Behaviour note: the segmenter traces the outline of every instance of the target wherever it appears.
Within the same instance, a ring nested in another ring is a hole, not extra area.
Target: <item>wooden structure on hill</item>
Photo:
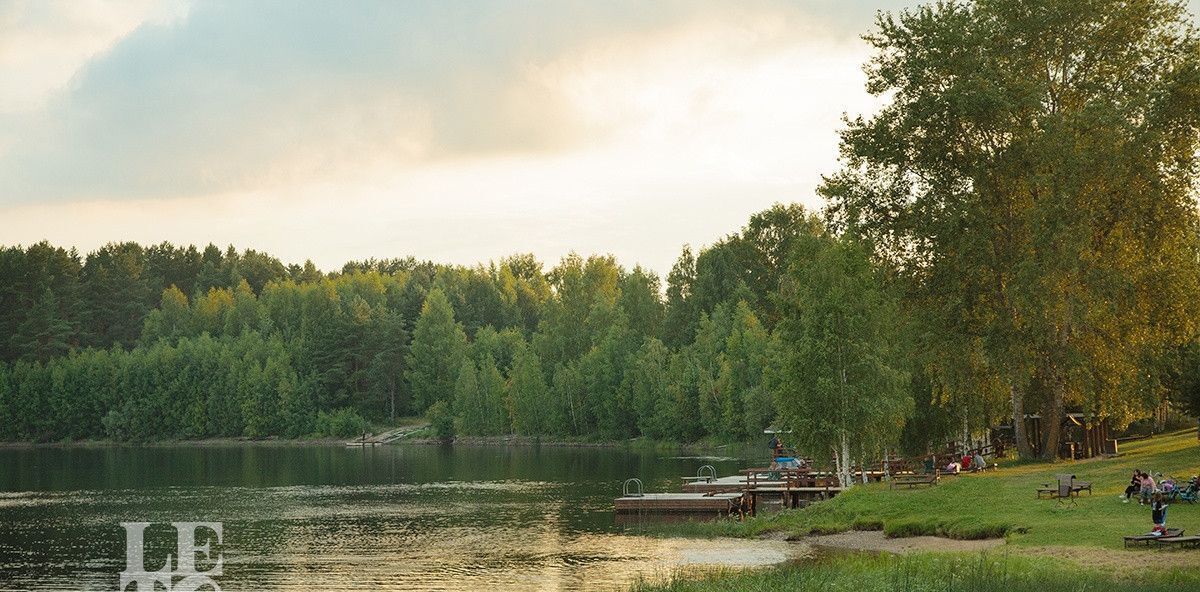
[[[1090,458],[1103,455],[1114,455],[1118,453],[1118,442],[1111,436],[1108,418],[1100,418],[1084,413],[1068,413],[1064,415],[1058,457],[1071,460]],[[1041,455],[1044,438],[1044,419],[1038,414],[1025,415],[1026,431],[1035,454]],[[997,427],[1010,441],[1012,437],[1012,425]]]

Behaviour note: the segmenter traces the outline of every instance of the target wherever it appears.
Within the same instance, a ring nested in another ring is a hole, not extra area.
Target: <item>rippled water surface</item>
[[[657,539],[633,534],[614,522],[612,503],[626,477],[641,477],[650,491],[674,490],[702,464],[714,464],[723,475],[733,472],[745,462],[733,457],[696,458],[608,449],[402,446],[367,448],[230,445],[218,447],[80,448],[0,449],[0,590],[116,590],[125,562],[125,532],[119,522],[217,521],[224,524],[224,575],[217,580],[223,590],[620,590],[640,577],[656,578],[694,566],[755,566],[785,561],[793,551],[786,543],[765,541]],[[146,532],[146,566],[157,569],[174,549],[174,532],[166,525],[154,525]]]

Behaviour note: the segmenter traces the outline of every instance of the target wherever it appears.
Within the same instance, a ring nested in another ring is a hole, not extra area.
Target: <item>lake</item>
[[[223,590],[621,590],[642,577],[653,579],[693,567],[769,565],[790,559],[795,547],[781,541],[693,540],[644,537],[615,522],[611,504],[626,477],[641,477],[648,491],[674,491],[703,464],[714,464],[720,474],[730,474],[749,462],[739,458],[682,458],[659,452],[596,448],[398,445],[369,448],[234,444],[201,446],[0,448],[0,590],[116,590],[126,563],[126,532],[121,522],[147,522],[144,566],[157,570],[177,545],[171,522],[221,522],[223,574],[215,579]],[[196,569],[210,568],[201,555]],[[200,544],[212,533],[201,530]]]

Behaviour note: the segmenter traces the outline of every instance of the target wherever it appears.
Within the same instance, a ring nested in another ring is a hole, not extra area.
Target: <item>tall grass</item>
[[[987,553],[978,555],[918,555],[898,558],[885,556],[843,556],[777,569],[741,572],[710,572],[706,575],[679,574],[668,584],[641,583],[633,588],[639,592],[788,591],[987,592],[1095,592],[1136,588],[1140,592],[1178,592],[1200,587],[1200,577],[1181,571],[1155,572],[1139,571],[1134,579],[1123,579],[1063,566],[1046,559],[1019,557]]]

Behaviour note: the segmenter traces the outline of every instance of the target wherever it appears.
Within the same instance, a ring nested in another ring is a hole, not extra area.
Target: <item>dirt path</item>
[[[976,552],[991,549],[1005,544],[1004,539],[968,540],[960,540],[928,536],[897,538],[887,538],[882,531],[849,531],[841,533],[826,535],[816,535],[794,539],[799,542],[804,542],[814,546],[838,549],[902,554],[927,551],[946,552]]]

